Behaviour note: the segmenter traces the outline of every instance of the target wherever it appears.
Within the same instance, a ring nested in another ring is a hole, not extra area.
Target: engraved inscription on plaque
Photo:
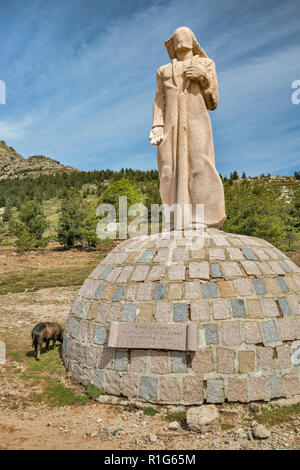
[[[182,324],[152,323],[112,322],[110,328],[108,346],[115,348],[138,349],[160,349],[184,351],[196,351],[198,348],[198,326],[193,324],[186,325]]]

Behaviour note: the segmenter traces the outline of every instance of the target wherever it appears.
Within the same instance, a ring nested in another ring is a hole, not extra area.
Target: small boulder
[[[247,435],[246,430],[245,432],[243,428],[237,428],[235,432],[234,439],[235,440],[242,439],[246,439],[247,437]]]
[[[269,438],[271,434],[264,426],[260,424],[255,424],[257,425],[254,425],[252,430],[253,436],[256,439],[265,439]]]
[[[187,424],[188,428],[192,431],[201,432],[204,426],[210,425],[219,419],[219,411],[215,406],[211,405],[201,405],[203,406],[189,408],[187,412]]]
[[[155,443],[157,440],[158,439],[156,434],[150,434],[149,439],[151,443]]]
[[[179,428],[179,423],[176,421],[171,422],[168,426],[168,429],[174,431],[178,430]]]

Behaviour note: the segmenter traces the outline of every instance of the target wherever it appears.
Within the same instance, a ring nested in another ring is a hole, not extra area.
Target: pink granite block
[[[132,276],[132,281],[140,281],[138,282],[144,281],[146,277],[149,270],[149,267],[146,265],[141,265],[136,267],[134,272]]]
[[[193,371],[200,375],[204,374],[208,374],[214,370],[214,366],[212,350],[209,348],[202,348],[204,349],[199,349],[196,353],[192,353],[191,356],[191,366]]]
[[[124,374],[122,378],[122,394],[127,397],[132,398],[136,398],[138,394],[138,376],[136,375],[128,374]]]
[[[244,276],[244,275],[239,266],[236,262],[222,262],[221,265],[223,269],[225,276],[226,279],[228,279],[236,277],[240,277]]]
[[[293,328],[295,339],[300,339],[300,318],[294,318],[292,319],[293,327]]]
[[[244,245],[244,243],[238,238],[231,236],[232,237],[228,237],[228,239],[233,246],[237,246]]]
[[[227,248],[227,251],[229,255],[230,260],[234,260],[232,261],[239,260],[244,260],[245,258],[243,254],[239,248]]]
[[[104,372],[105,376],[105,380],[104,389],[107,394],[114,395],[120,395],[121,391],[121,377],[115,372]]]
[[[227,319],[231,317],[231,312],[230,301],[227,299],[218,299],[220,300],[215,300],[213,303],[213,313],[214,319],[218,320],[223,319]]]
[[[225,261],[225,250],[221,248],[210,248],[209,251],[209,256],[210,262],[215,261]]]
[[[146,282],[139,285],[137,295],[137,300],[151,300],[152,296],[151,297],[153,285],[152,283],[146,283]]]
[[[227,346],[236,346],[241,344],[242,342],[240,332],[240,322],[238,321],[230,321],[226,322],[223,322],[223,344]]]
[[[233,374],[235,370],[235,363],[234,365],[235,358],[235,354],[234,350],[225,348],[217,348],[217,372],[223,374]]]
[[[161,377],[160,380],[160,401],[165,402],[171,402],[175,403],[180,401],[180,387],[179,380],[176,378],[169,378]]]
[[[228,378],[228,393],[227,397],[229,402],[247,402],[247,379],[245,378]]]
[[[289,369],[291,366],[291,354],[290,347],[291,346],[287,345],[276,346],[277,358],[277,362],[280,369]]]
[[[240,235],[239,238],[246,244],[244,245],[256,246],[260,246],[261,242],[261,240],[258,241],[257,239],[246,236]]]
[[[147,350],[133,349],[135,350],[131,350],[131,357],[130,368],[131,372],[140,373],[145,373],[146,369],[147,357],[148,353]]]
[[[213,235],[212,237],[213,241],[217,247],[225,247],[230,246],[230,245],[229,241],[224,237],[226,236]]]
[[[161,265],[157,265],[152,267],[148,277],[149,282],[150,281],[157,281],[163,279],[165,276],[166,266]]]
[[[121,309],[122,307],[120,303],[117,303],[113,304],[108,304],[108,312],[106,321],[108,322],[117,321],[119,320]]]
[[[266,262],[259,262],[257,263],[261,271],[264,275],[271,275],[275,274],[270,265]]]
[[[262,343],[262,338],[258,322],[253,321],[251,322],[243,322],[243,332],[245,343],[250,344],[255,344]]]
[[[192,301],[191,304],[190,308],[191,320],[194,321],[209,321],[210,319],[209,309],[209,305],[207,302],[203,301]]]
[[[202,262],[190,262],[189,265],[189,277],[192,279],[196,278],[197,279],[209,280],[210,279],[209,268],[209,264],[206,260]]]
[[[243,296],[251,296],[253,293],[253,289],[252,284],[250,279],[244,278],[240,278],[242,279],[236,279],[232,282],[234,282],[235,289],[237,290],[238,295]]]
[[[294,340],[295,336],[294,335],[293,327],[292,318],[280,318],[276,320],[277,332],[278,330],[279,338],[283,341],[289,341]]]
[[[274,299],[272,298],[263,298],[261,299],[261,303],[263,310],[263,311],[266,317],[278,317],[279,315],[279,309],[278,311],[277,305]]]
[[[264,400],[268,398],[266,387],[267,386],[267,382],[265,377],[255,377],[253,376],[249,378],[249,400],[252,401],[260,400]]]
[[[185,248],[175,248],[173,252],[173,256],[172,258],[173,262],[184,262],[189,260],[189,250]]]
[[[113,365],[113,350],[112,348],[104,347],[103,348],[99,348],[98,367],[100,369],[112,369]]]
[[[171,265],[169,268],[169,278],[171,281],[176,280],[185,280],[185,266],[181,265],[177,264],[179,265]]]
[[[260,370],[270,370],[274,368],[273,351],[274,350],[270,347],[258,347],[256,348],[257,360],[257,369]]]
[[[200,282],[198,281],[194,281],[190,282],[185,282],[184,285],[185,290],[184,297],[186,299],[201,299],[202,297],[202,291],[200,287]]]
[[[255,366],[255,355],[254,351],[250,350],[239,350],[238,353],[238,372],[241,374],[247,373],[248,374],[254,372]]]
[[[261,272],[258,266],[258,263],[257,263],[253,261],[241,261],[241,265],[242,265],[247,275],[261,275]]]
[[[132,301],[136,299],[137,291],[137,285],[129,285],[127,289],[127,291],[125,295],[125,300],[130,301]]]
[[[197,376],[188,375],[183,378],[183,395],[184,403],[197,404],[202,404],[204,400],[203,395],[203,381]]]
[[[166,351],[160,351],[152,350],[151,355],[151,372],[155,374],[166,374],[169,372],[168,363],[168,352]]]
[[[155,317],[156,321],[164,323],[166,323],[170,321],[171,304],[170,302],[160,301],[158,302],[157,303],[155,309]]]
[[[286,296],[287,299],[290,307],[293,314],[298,315],[300,315],[300,296],[295,294],[290,294]]]
[[[109,310],[109,304],[107,303],[101,302],[99,303],[98,312],[95,321],[98,323],[105,323],[106,321]]]
[[[296,373],[291,373],[283,376],[283,386],[285,394],[287,398],[300,394],[300,392],[299,375]]]
[[[135,266],[125,266],[122,270],[122,271],[119,276],[117,282],[120,283],[126,283],[128,280],[133,271],[134,267]]]
[[[169,254],[169,250],[167,249],[159,249],[153,261],[156,262],[160,263],[164,263],[168,260]]]
[[[169,283],[168,295],[168,299],[171,300],[181,300],[182,298],[183,292],[183,288],[182,283]]]

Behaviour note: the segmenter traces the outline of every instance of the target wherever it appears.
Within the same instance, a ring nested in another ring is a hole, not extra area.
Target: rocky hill
[[[13,147],[8,147],[4,141],[0,141],[0,181],[10,178],[15,178],[36,177],[45,174],[51,175],[52,174],[67,172],[67,173],[80,171],[72,167],[64,165],[57,161],[42,155],[32,156],[25,158],[18,154]]]

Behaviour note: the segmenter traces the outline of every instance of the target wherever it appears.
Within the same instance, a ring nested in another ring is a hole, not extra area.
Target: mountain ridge
[[[0,181],[10,178],[14,178],[37,177],[46,174],[50,175],[60,173],[69,173],[82,171],[75,168],[61,164],[59,161],[43,155],[36,155],[25,158],[17,152],[13,147],[9,147],[4,141],[0,141]]]

